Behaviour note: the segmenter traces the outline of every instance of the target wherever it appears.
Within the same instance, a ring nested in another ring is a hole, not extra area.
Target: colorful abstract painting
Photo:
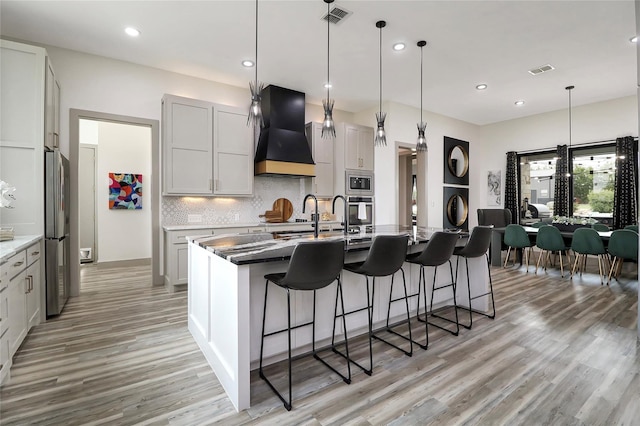
[[[109,173],[109,209],[142,209],[142,174],[114,173]]]

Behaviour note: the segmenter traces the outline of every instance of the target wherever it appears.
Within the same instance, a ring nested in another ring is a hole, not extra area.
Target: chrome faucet
[[[304,199],[302,213],[305,213],[305,209],[307,200],[311,197],[314,201],[315,205],[315,214],[312,214],[312,218],[314,222],[314,238],[318,239],[318,227],[319,229],[318,222],[319,215],[318,212],[318,202],[316,196],[312,194],[307,194]]]
[[[337,199],[342,199],[343,201],[343,224],[342,222],[344,234],[347,235],[348,233],[348,221],[347,202],[345,197],[341,195],[337,195],[333,198],[332,207],[332,214],[335,214],[335,203]]]

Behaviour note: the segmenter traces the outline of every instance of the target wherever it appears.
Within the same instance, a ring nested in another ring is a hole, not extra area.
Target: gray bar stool
[[[459,256],[456,265],[456,281],[457,283],[458,265],[459,258],[465,258],[467,277],[467,286],[469,301],[469,307],[459,306],[457,307],[469,311],[469,325],[461,324],[464,328],[471,329],[473,322],[472,314],[475,313],[485,316],[491,319],[495,319],[495,304],[492,285],[491,272],[491,268],[489,264],[489,257],[488,252],[491,241],[493,226],[476,226],[472,231],[471,235],[466,245],[458,248],[454,251],[454,255]],[[488,274],[490,287],[490,291],[482,294],[472,296],[470,291],[468,259],[477,258],[482,256],[486,256]],[[479,311],[473,309],[471,305],[472,300],[490,295],[492,304],[493,313],[489,314]]]
[[[323,288],[337,280],[337,292],[340,296],[343,310],[344,306],[340,276],[344,261],[344,240],[329,240],[300,242],[294,249],[286,273],[278,273],[268,274],[264,276],[266,280],[262,327],[259,370],[259,376],[264,380],[280,399],[287,410],[291,410],[292,406],[291,343],[291,330],[312,325],[312,353],[314,358],[318,360],[341,377],[348,385],[351,381],[351,372],[350,365],[347,361],[347,376],[343,375],[319,356],[315,346],[316,290]],[[288,378],[289,396],[287,401],[268,379],[263,372],[263,358],[264,338],[284,332],[288,332]],[[287,328],[271,332],[265,334],[265,324],[269,283],[270,281],[287,291]],[[313,291],[313,321],[291,326],[291,290]],[[345,329],[345,348],[348,359],[348,343],[346,331],[346,322],[342,322]]]
[[[408,235],[377,235],[373,240],[365,261],[345,264],[344,269],[355,274],[364,275],[366,280],[367,300],[367,306],[346,312],[343,305],[342,314],[337,314],[337,294],[336,298],[336,306],[334,322],[334,337],[335,335],[335,319],[340,317],[345,321],[345,316],[366,310],[368,315],[369,359],[370,363],[368,369],[357,362],[349,358],[348,353],[344,354],[338,351],[332,343],[335,352],[341,355],[360,368],[368,375],[372,374],[373,363],[372,348],[372,338],[375,338],[401,351],[411,357],[413,350],[411,334],[409,307],[406,297],[407,293],[405,275],[402,269],[408,246]],[[405,350],[375,334],[373,330],[373,302],[375,294],[375,277],[391,276],[391,284],[390,295],[393,289],[394,275],[399,269],[402,273],[404,287],[407,319],[397,324],[389,325],[389,311],[388,310],[385,330],[397,335],[410,342],[410,351]],[[405,323],[409,323],[409,337],[396,333],[392,328]],[[370,290],[369,277],[372,277],[372,286]],[[346,338],[346,326],[345,328],[345,340]]]
[[[417,316],[418,320],[425,323],[425,345],[418,343],[422,349],[427,349],[429,343],[428,336],[428,325],[432,325],[457,336],[459,332],[459,326],[456,296],[456,287],[451,260],[456,244],[459,239],[459,233],[449,232],[435,232],[430,238],[424,249],[420,252],[411,254],[407,256],[406,261],[420,266],[418,289],[417,298],[418,296]],[[453,304],[455,315],[455,321],[450,319],[433,313],[434,292],[441,289],[452,288]],[[448,262],[449,264],[451,282],[436,287],[437,267]],[[427,311],[425,267],[434,267],[431,296],[431,310]],[[455,329],[452,330],[427,320],[429,315],[446,321],[455,324]],[[420,295],[422,295],[425,308],[425,320],[420,320]]]

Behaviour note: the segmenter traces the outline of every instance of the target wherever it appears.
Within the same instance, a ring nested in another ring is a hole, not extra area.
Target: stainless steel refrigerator
[[[69,205],[70,196],[69,183],[69,161],[56,149],[45,151],[45,257],[46,279],[46,305],[47,317],[55,316],[60,314],[69,296],[70,290],[70,268]]]

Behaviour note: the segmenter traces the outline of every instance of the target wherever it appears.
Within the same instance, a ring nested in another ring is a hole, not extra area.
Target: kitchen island
[[[299,242],[314,239],[313,233],[267,233],[235,234],[215,236],[189,237],[188,326],[190,331],[237,410],[242,410],[250,407],[250,370],[256,367],[259,357],[264,296],[265,274],[286,271],[288,262],[294,248]],[[436,229],[389,226],[375,226],[373,232],[349,235],[334,231],[320,233],[318,238],[345,240],[345,262],[363,260],[375,235],[410,235],[410,251],[420,251]],[[330,342],[332,333],[336,283],[317,292],[316,339],[319,347]],[[345,308],[349,311],[366,305],[366,290],[364,277],[343,271],[342,278]],[[273,291],[268,308],[266,332],[286,326],[286,292]],[[374,328],[381,326],[386,319],[391,278],[377,278],[374,305]],[[313,292],[294,292],[292,296],[292,324],[311,320]],[[485,258],[470,259],[471,286],[474,294],[485,293],[488,288]],[[264,355],[266,365],[286,358],[286,334],[265,340]],[[311,351],[311,329],[303,328],[292,331],[292,344],[294,355]],[[367,332],[368,322],[366,311],[348,317],[348,338]],[[409,294],[417,293],[419,267],[415,265],[404,264]],[[445,290],[435,294],[434,307],[453,303]],[[402,302],[391,307],[391,319],[401,319],[404,309]],[[457,295],[459,304],[468,305],[466,286],[460,286]],[[444,283],[450,280],[446,263],[438,274],[438,283]],[[473,301],[473,308],[486,311],[486,297]],[[459,282],[466,282],[464,263],[460,263]],[[415,316],[417,300],[413,297],[409,306]],[[426,272],[429,287],[434,273],[429,268]],[[394,297],[399,296],[403,286],[399,285],[394,288]],[[461,233],[459,245],[465,245],[467,235]],[[336,335],[343,335],[342,327],[337,327]]]

